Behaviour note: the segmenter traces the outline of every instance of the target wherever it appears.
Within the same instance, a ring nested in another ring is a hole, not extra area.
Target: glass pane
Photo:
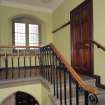
[[[38,25],[34,24],[29,24],[29,45],[32,46],[38,46],[39,44],[39,30],[38,27],[39,29]]]
[[[40,34],[39,33],[38,25],[36,24],[29,24],[29,33],[33,34],[32,33],[36,34]]]
[[[15,32],[20,33],[25,33],[25,24],[23,23],[15,23]]]
[[[26,32],[25,28],[25,24],[23,23],[15,23],[15,45],[18,46],[25,46],[26,44],[26,37],[25,30]]]

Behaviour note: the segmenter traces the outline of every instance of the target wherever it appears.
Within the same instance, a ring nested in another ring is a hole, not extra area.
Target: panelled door
[[[74,68],[75,68],[77,72],[84,74],[89,75],[93,73],[93,48],[91,44],[89,44],[90,40],[94,39],[93,38],[93,18],[92,13],[93,15],[92,10],[92,0],[87,0],[85,1],[77,7],[70,12],[71,28],[71,63]]]

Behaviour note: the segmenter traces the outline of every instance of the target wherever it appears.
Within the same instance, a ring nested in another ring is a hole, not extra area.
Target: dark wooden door
[[[84,74],[89,75],[93,73],[93,48],[91,44],[89,46],[89,41],[93,39],[93,25],[92,8],[92,0],[87,0],[85,1],[77,7],[70,12],[71,28],[71,62],[72,66],[76,69],[77,72]]]

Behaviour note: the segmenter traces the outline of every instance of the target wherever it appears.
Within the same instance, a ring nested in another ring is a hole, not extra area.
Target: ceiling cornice
[[[23,4],[12,2],[8,1],[10,2],[6,1],[0,1],[0,5],[4,6],[8,6],[22,9],[35,11],[42,12],[52,13],[55,9],[51,9],[43,7],[36,6],[32,6],[24,4]]]

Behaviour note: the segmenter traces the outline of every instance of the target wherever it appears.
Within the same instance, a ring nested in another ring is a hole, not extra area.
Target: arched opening
[[[28,94],[24,92],[19,91],[15,93],[16,105],[39,105],[38,101],[31,95]]]
[[[19,91],[17,91],[17,92],[9,96],[3,101],[2,105],[39,105],[39,102],[31,95],[25,92]]]

